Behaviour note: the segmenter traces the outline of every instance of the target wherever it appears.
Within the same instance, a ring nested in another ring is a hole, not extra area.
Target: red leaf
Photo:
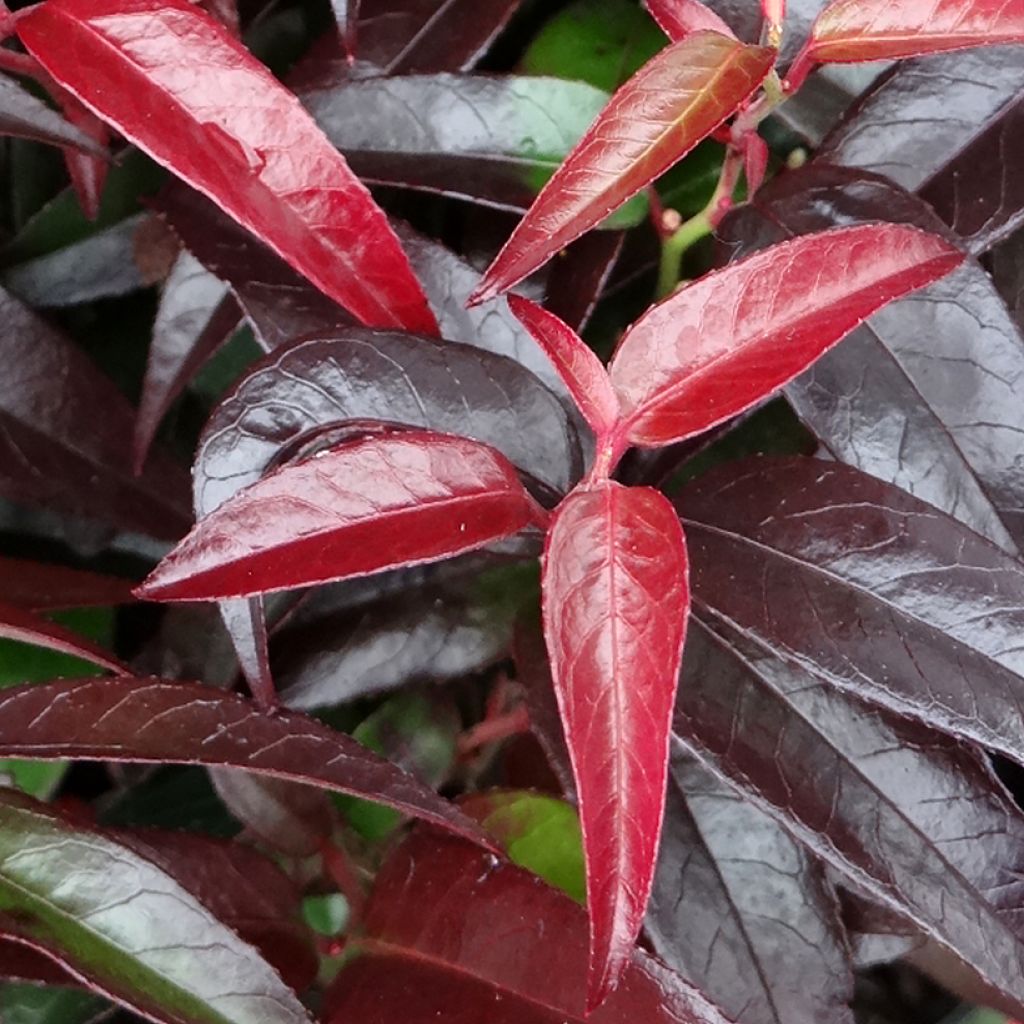
[[[73,608],[110,606],[132,602],[131,583],[127,580],[69,568],[64,566],[0,557],[0,600],[33,611],[50,611]]]
[[[281,469],[240,492],[199,523],[138,590],[139,595],[152,600],[201,600],[244,596],[364,575],[388,568],[433,561],[476,548],[514,533],[545,515],[522,486],[511,463],[493,449],[466,439],[421,430],[366,438]]]
[[[110,165],[108,157],[88,154],[75,147],[64,147],[65,162],[80,206],[88,219],[95,221],[99,215],[102,191]],[[69,122],[95,141],[98,147],[105,150],[110,140],[110,132],[106,124],[69,97],[63,106],[65,116]]]
[[[836,0],[818,16],[806,48],[811,60],[843,63],[904,58],[984,45],[1024,42],[1024,5],[1014,0]]]
[[[609,368],[627,419],[628,439],[636,445],[658,447],[699,433],[752,406],[798,375],[880,307],[941,277],[960,264],[964,256],[940,238],[902,225],[864,225],[811,235],[775,246],[705,277],[652,308],[627,332]]]
[[[547,541],[543,565],[544,627],[554,682],[577,785],[585,847],[591,930],[588,1007],[595,1008],[615,985],[629,958],[650,894],[665,799],[670,725],[689,604],[685,542],[677,516],[659,492],[605,481],[591,489],[574,491],[556,512]]]
[[[66,629],[21,608],[0,602],[0,637],[38,646],[80,658],[118,673],[128,672],[127,667],[102,648]]]
[[[540,345],[555,367],[573,399],[597,437],[602,439],[614,428],[619,416],[619,403],[606,371],[597,356],[573,330],[556,316],[530,300],[511,293],[508,297],[509,307]]]
[[[479,302],[503,292],[544,264],[555,253],[596,224],[685,155],[737,109],[761,83],[773,64],[774,50],[746,45],[717,33],[700,32],[664,49],[621,87],[536,199],[486,274],[470,301]]]
[[[782,25],[784,21],[786,12],[786,0],[761,0],[763,13],[769,25],[777,27]]]
[[[126,6],[121,0],[50,0],[19,20],[18,31],[26,48],[60,84],[147,153],[214,200],[329,295],[369,325],[400,327],[435,334],[437,325],[397,240],[371,196],[299,104],[221,25],[185,0],[138,0]],[[182,68],[202,68],[202,74],[182,74]]]
[[[707,30],[714,31],[731,38],[735,38],[733,31],[714,11],[700,0],[645,0],[646,8],[662,30],[673,42],[677,42],[696,32]]]

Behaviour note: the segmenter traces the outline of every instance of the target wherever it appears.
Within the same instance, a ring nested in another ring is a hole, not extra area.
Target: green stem
[[[658,299],[666,297],[674,291],[681,278],[682,261],[685,254],[695,243],[710,233],[712,228],[707,208],[685,222],[670,236],[663,241],[661,255],[657,295]]]

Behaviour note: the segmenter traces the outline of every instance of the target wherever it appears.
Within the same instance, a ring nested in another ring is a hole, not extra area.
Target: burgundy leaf
[[[358,576],[404,565],[432,561],[477,548],[544,520],[544,514],[522,487],[513,467],[495,450],[464,438],[427,432],[412,431],[353,442],[282,468],[246,488],[205,517],[136,591],[150,600],[196,600],[238,597]]]
[[[353,1020],[381,1024],[400,1019],[408,1024],[428,1024],[457,1012],[461,1020],[494,1024],[637,1024],[724,1024],[724,1018],[700,993],[640,951],[633,952],[619,985],[602,1007],[585,1015],[586,913],[574,900],[541,882],[531,873],[477,852],[468,845],[419,829],[394,852],[381,870],[366,909],[364,951],[343,970],[329,994],[327,1020],[334,1024]]]
[[[86,153],[75,147],[65,147],[64,152],[66,165],[81,208],[88,219],[94,221],[98,218],[103,188],[110,165],[107,155],[95,155]],[[100,149],[105,151],[110,141],[111,133],[106,124],[69,97],[63,105],[66,118],[93,140]]]
[[[1024,7],[1006,0],[833,0],[819,16],[813,27],[808,44],[809,55],[814,61],[849,62],[904,58],[964,48],[1002,43],[1024,42]]]
[[[0,691],[0,755],[45,760],[74,758],[133,763],[198,764],[233,768],[369,799],[442,826],[488,846],[481,831],[440,796],[353,740],[299,713],[280,710],[271,714],[260,711],[250,700],[196,683],[122,677],[37,684]]]
[[[606,370],[596,355],[575,332],[555,315],[529,300],[511,293],[507,298],[511,310],[531,333],[557,370],[575,403],[599,440],[607,437],[617,424],[619,417],[619,402]]]
[[[131,603],[134,599],[131,594],[132,583],[128,580],[70,568],[61,565],[40,563],[27,560],[0,557],[0,601],[34,611],[53,611],[72,608],[91,607],[103,607]]]
[[[334,338],[308,340],[272,356],[252,369],[210,418],[197,452],[194,478],[196,515],[206,516],[241,488],[258,481],[265,472],[301,451],[302,442],[314,439],[328,428],[379,420],[411,427],[466,435],[496,448],[521,469],[558,494],[566,492],[582,470],[576,432],[559,401],[537,381],[510,360],[467,346],[395,334],[353,329]]]
[[[790,660],[780,660],[755,639],[702,607],[695,591],[694,618],[674,726],[676,740],[695,751],[750,798],[778,818],[795,837],[873,897],[954,952],[1019,1008],[1021,996],[1020,850],[1023,819],[980,756],[945,737],[849,699]]]
[[[731,38],[736,38],[731,29],[712,9],[700,0],[645,0],[644,5],[662,30],[674,42],[678,42],[695,32],[707,30],[714,31]]]
[[[154,324],[133,445],[135,472],[140,472],[160,421],[207,359],[227,340],[238,326],[241,316],[237,303],[226,285],[209,273],[186,251],[177,259],[165,284]]]
[[[344,153],[354,171],[364,180],[440,193],[518,212],[525,210],[607,101],[607,94],[585,83],[540,77],[437,74],[347,81],[301,94],[302,102],[332,142]]]
[[[1024,519],[1020,512],[1024,450],[1024,422],[1015,383],[1024,378],[1024,340],[1008,315],[986,274],[970,260],[949,276],[916,295],[885,308],[786,388],[790,403],[830,453],[937,506],[1013,553],[1024,540]],[[723,223],[719,232],[743,252],[797,234],[833,225],[871,221],[880,216],[940,232],[944,228],[925,204],[878,177],[816,164],[776,180]]]
[[[853,978],[835,897],[820,865],[771,818],[695,761],[677,754],[672,759],[663,838],[645,931],[657,956],[720,1006],[733,1019],[749,1024],[781,1024],[799,1020],[827,1024],[852,1024]]]
[[[539,196],[489,270],[472,298],[480,302],[509,288],[542,265],[559,250],[592,227],[681,158],[728,117],[757,88],[772,66],[774,50],[744,45],[717,33],[698,33],[664,49],[621,87]]]
[[[689,605],[685,540],[670,505],[658,492],[605,481],[573,492],[557,510],[547,538],[543,563],[544,631],[578,792],[586,858],[591,930],[588,1008],[596,1008],[614,986],[629,959],[650,891],[665,798],[668,734]]]
[[[0,135],[9,135],[66,147],[72,147],[96,157],[104,155],[104,151],[94,138],[70,122],[7,75],[0,75]]]
[[[7,331],[5,371],[0,381],[0,492],[15,501],[39,504],[67,514],[101,520],[120,528],[167,538],[180,537],[191,521],[186,500],[188,481],[186,470],[162,456],[153,459],[146,474],[136,480],[131,473],[131,438],[134,431],[134,414],[124,397],[71,342],[10,296],[0,290],[0,314]]]
[[[1024,65],[1018,45],[944,55],[899,63],[883,76],[854,106],[824,142],[818,156],[832,163],[874,171],[913,191],[923,186],[1003,115],[1024,87]]]
[[[992,276],[999,293],[1004,300],[1020,331],[1024,333],[1024,234],[1020,232],[994,250],[991,257]]]
[[[687,487],[679,498],[690,547],[694,600],[757,643],[844,691],[1005,753],[1010,758],[1024,761],[1024,653],[1017,641],[1024,617],[1024,577],[1016,560],[935,508],[853,468],[799,457],[757,460],[742,467],[713,471]]]
[[[609,369],[621,402],[628,440],[651,448],[685,439],[744,411],[800,373],[882,305],[940,278],[961,263],[964,256],[941,238],[901,226],[877,224],[841,229],[787,242],[698,280],[651,309],[625,334]]]
[[[212,198],[317,285],[367,324],[436,332],[436,324],[398,242],[372,198],[289,93],[220,25],[185,0],[151,0],[126,8],[115,0],[52,0],[19,20],[19,35],[28,50],[62,86],[165,166]],[[199,65],[205,70],[202,76],[181,77],[180,67]]]
[[[277,699],[269,662],[268,630],[263,595],[219,602],[219,609],[223,623],[229,635],[240,669],[248,684],[251,692],[262,707],[269,709],[276,705]]]
[[[573,243],[552,263],[546,291],[545,307],[577,331],[581,331],[589,321],[621,254],[626,233],[605,230],[584,235]]]
[[[16,941],[0,937],[0,980],[26,983],[65,986],[75,985],[76,980],[64,971],[50,958]]]
[[[23,608],[0,601],[0,637],[38,646],[77,657],[115,672],[122,673],[129,671],[126,666],[101,647],[67,629],[38,616]]]

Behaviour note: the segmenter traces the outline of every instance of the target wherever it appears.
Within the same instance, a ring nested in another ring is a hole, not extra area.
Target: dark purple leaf
[[[73,147],[97,157],[106,155],[103,147],[87,134],[68,121],[59,113],[7,75],[0,75],[0,135],[9,135],[65,147]]]
[[[44,505],[62,513],[99,520],[121,528],[166,538],[177,538],[189,527],[187,472],[163,456],[153,458],[148,471],[136,480],[131,471],[131,444],[135,415],[125,398],[71,342],[16,300],[0,290],[0,316],[7,332],[5,371],[0,380],[0,493],[18,502]]]
[[[586,911],[575,902],[528,872],[425,830],[418,830],[392,855],[379,874],[365,914],[365,951],[344,969],[329,994],[327,1020],[334,1024],[345,1022],[427,1024],[458,1013],[459,1021],[503,1024],[639,1024],[724,1024],[724,1018],[699,992],[641,952],[635,950],[620,985],[601,1008],[584,1016],[587,945]]]
[[[586,326],[620,256],[625,238],[623,232],[601,231],[589,233],[572,244],[552,262],[544,306],[578,332]]]
[[[35,562],[27,560],[0,557],[0,601],[35,611],[49,611],[85,607],[102,607],[130,603],[135,601],[131,594],[132,583],[128,580],[65,567],[60,565]]]
[[[69,630],[18,606],[0,602],[0,637],[45,648],[54,651],[80,658],[114,672],[128,672],[127,667],[112,655],[99,646]]]
[[[36,984],[57,985],[70,986],[76,984],[76,979],[62,970],[54,960],[18,942],[0,937],[0,980]]]
[[[159,424],[173,403],[204,363],[230,336],[238,326],[241,316],[237,303],[227,286],[211,274],[188,252],[182,252],[176,261],[164,286],[153,329],[133,446],[135,469],[140,472]]]
[[[1012,314],[1020,331],[1024,334],[1024,233],[1020,232],[995,249],[992,254],[991,263],[993,278],[998,291]]]
[[[719,1005],[733,1019],[748,1024],[784,1024],[795,1021],[813,1021],[817,1024],[852,1024],[853,980],[835,896],[824,877],[824,869],[769,816],[693,760],[677,754],[672,760],[664,826],[657,873],[645,926],[654,953]]]
[[[432,791],[348,737],[297,712],[262,713],[251,701],[201,684],[121,677],[47,683],[0,691],[0,755],[45,760],[75,758],[134,763],[198,764],[233,768],[365,798],[428,820],[488,845],[478,828]]]
[[[1024,412],[1017,394],[1017,382],[1024,379],[1024,342],[984,272],[972,261],[919,294],[888,306],[786,388],[791,404],[832,454],[947,511],[1012,552],[1024,539],[1024,516],[1021,511],[1024,480]],[[814,165],[776,180],[722,225],[723,237],[740,243],[745,251],[794,235],[832,225],[871,221],[881,216],[936,231],[943,227],[923,203],[881,179],[863,173]]]

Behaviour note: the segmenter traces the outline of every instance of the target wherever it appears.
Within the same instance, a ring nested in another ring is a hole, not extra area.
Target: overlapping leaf
[[[582,330],[588,322],[613,272],[621,254],[626,237],[624,232],[600,231],[585,235],[569,246],[561,258],[552,264],[546,292],[545,307],[577,331]]]
[[[307,117],[296,100],[217,23],[184,0],[158,0],[126,8],[111,0],[52,0],[19,21],[20,38],[30,52],[61,85],[161,163],[211,197],[241,223],[252,229],[298,270],[365,323],[434,332],[437,326],[398,242],[369,193]],[[203,66],[203,76],[181,77],[182,66]]]
[[[645,0],[645,6],[659,26],[672,41],[679,41],[696,32],[708,30],[717,32],[728,37],[734,37],[732,30],[715,12],[711,7],[698,0]]]
[[[1018,233],[993,251],[991,263],[993,278],[999,292],[1021,331],[1024,332],[1024,235]]]
[[[373,755],[357,742],[301,714],[284,711],[266,714],[246,699],[199,684],[125,677],[39,684],[1,691],[0,756],[19,756],[43,760],[76,758],[135,763],[199,764],[234,768],[365,798],[438,824],[479,842],[481,831],[447,802],[390,763]]]
[[[551,660],[553,679],[574,771],[585,844],[591,935],[588,1007],[594,1009],[614,987],[629,957],[650,893],[665,796],[669,726],[689,604],[685,542],[669,503],[657,492],[607,481],[573,492],[557,510],[546,541],[542,577],[545,637]]]
[[[756,89],[770,69],[775,53],[767,48],[747,46],[717,33],[696,33],[660,52],[618,91],[544,189],[489,270],[474,295],[479,302],[508,289],[550,259],[552,255],[599,222],[683,156],[728,117]]]
[[[124,604],[132,601],[130,581],[49,563],[43,563],[22,559],[0,557],[0,601],[34,611],[52,611],[64,609]]]
[[[700,279],[647,312],[624,336],[609,370],[621,402],[629,440],[638,445],[657,446],[683,440],[743,411],[800,373],[878,308],[945,275],[962,261],[962,255],[943,239],[904,227],[879,224],[839,230],[789,242]]]
[[[23,608],[0,601],[0,637],[35,645],[83,659],[112,671],[119,672],[127,671],[126,667],[111,654],[99,646],[67,629],[43,618]]]
[[[64,147],[73,147],[96,156],[103,156],[103,148],[93,139],[11,78],[0,74],[0,134],[20,137]]]
[[[1024,422],[1015,386],[1024,378],[1024,341],[984,272],[969,261],[950,276],[914,296],[885,308],[786,389],[790,402],[830,452],[842,460],[894,484],[943,509],[1012,552],[1024,537],[1020,495],[1024,492],[1020,471],[1024,450]],[[857,172],[813,166],[769,185],[750,204],[723,223],[723,236],[743,251],[806,231],[882,217],[941,231],[941,224],[920,201],[877,178]]]
[[[428,1024],[458,1007],[466,1018],[496,1024],[546,1024],[555,1020],[576,1024],[630,1024],[641,1020],[657,1024],[722,1024],[724,1018],[703,996],[645,954],[634,951],[621,983],[601,1008],[585,1016],[586,913],[581,907],[528,872],[427,832],[416,832],[395,852],[381,871],[365,914],[366,936],[363,952],[339,976],[329,997],[328,1020],[335,1024],[355,1019],[371,1024],[385,1024],[399,1017],[410,1024]]]

